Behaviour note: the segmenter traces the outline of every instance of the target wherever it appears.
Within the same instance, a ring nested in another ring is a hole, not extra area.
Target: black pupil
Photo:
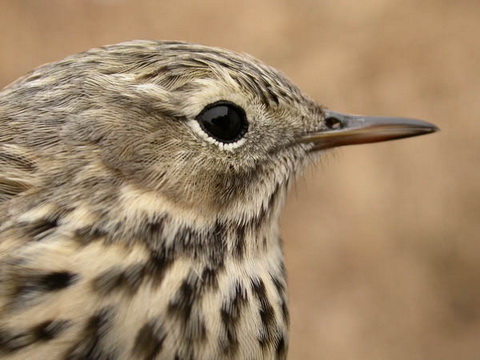
[[[209,135],[215,139],[225,143],[230,143],[238,141],[246,132],[248,128],[246,117],[244,110],[237,106],[231,103],[221,101],[207,106],[196,118],[203,130]]]

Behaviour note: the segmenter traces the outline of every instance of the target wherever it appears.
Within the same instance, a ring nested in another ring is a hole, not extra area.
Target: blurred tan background
[[[416,117],[434,122],[441,127],[442,133],[394,142],[345,148],[326,154],[323,162],[300,178],[289,199],[282,221],[290,283],[292,326],[291,359],[385,360],[462,359],[480,359],[480,2],[476,0],[291,0],[236,1],[136,0],[0,0],[0,87],[4,86],[34,67],[92,47],[138,38],[180,39],[247,52],[280,69],[315,99],[338,111],[369,114]]]

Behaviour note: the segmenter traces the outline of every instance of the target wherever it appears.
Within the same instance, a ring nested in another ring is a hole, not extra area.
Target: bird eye
[[[248,129],[248,124],[244,110],[235,104],[225,101],[219,101],[205,107],[202,111],[196,118],[201,128],[211,137],[223,143],[232,143],[237,141],[244,136]]]

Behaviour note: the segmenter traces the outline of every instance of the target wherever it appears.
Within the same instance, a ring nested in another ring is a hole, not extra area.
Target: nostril
[[[334,117],[329,117],[325,118],[325,123],[328,128],[332,130],[338,130],[343,128],[343,125],[340,120]]]

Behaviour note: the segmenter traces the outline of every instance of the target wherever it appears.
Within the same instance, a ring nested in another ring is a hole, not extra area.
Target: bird
[[[105,360],[160,360],[287,359],[289,320],[286,272],[278,220],[289,187],[306,166],[317,161],[329,148],[397,139],[436,132],[437,126],[420,120],[352,115],[332,111],[308,97],[279,71],[245,54],[181,41],[136,40],[92,49],[40,67],[0,91],[0,355],[2,359]]]

